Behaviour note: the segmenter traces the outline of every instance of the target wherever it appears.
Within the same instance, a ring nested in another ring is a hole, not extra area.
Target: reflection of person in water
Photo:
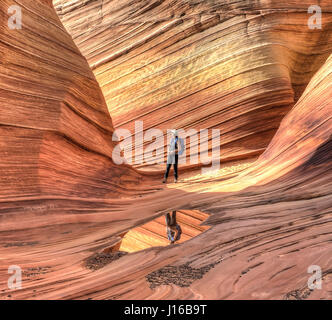
[[[176,222],[176,211],[172,211],[172,217],[168,212],[165,217],[166,219],[166,228],[168,240],[169,240],[172,245],[175,241],[181,240],[180,239],[182,232],[180,225]]]

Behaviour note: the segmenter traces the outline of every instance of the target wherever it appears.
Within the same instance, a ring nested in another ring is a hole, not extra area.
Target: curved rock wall
[[[274,93],[284,99],[286,109],[292,107],[265,151],[253,165],[236,176],[203,176],[161,189],[161,185],[140,175],[128,166],[115,166],[110,157],[114,144],[110,141],[113,129],[102,94],[86,62],[60,23],[49,2],[26,0],[23,7],[24,23],[22,30],[8,30],[6,23],[1,23],[0,42],[0,125],[0,188],[0,299],[146,299],[198,299],[271,298],[330,299],[331,271],[331,172],[332,167],[331,146],[332,57],[328,59],[311,80],[296,104],[292,108],[295,70],[280,64],[270,69],[257,67],[252,75],[253,82],[261,74],[261,81],[268,74],[268,86],[260,85],[260,99],[255,86],[233,81],[229,84],[247,88],[247,96],[230,86],[231,101],[252,96],[253,123],[263,121],[268,113],[262,111],[263,118],[258,117],[263,102],[277,111],[270,119],[282,118]],[[158,217],[171,210],[198,210],[211,215],[207,222],[212,227],[197,237],[179,245],[153,248],[124,256],[96,271],[86,269],[84,260],[117,243],[121,234]],[[322,60],[329,48],[330,30],[316,30],[321,46],[291,39],[290,43],[303,50],[297,51],[298,57],[304,55],[310,62]],[[271,17],[295,15],[278,9],[301,10],[300,21],[304,22],[304,2],[293,1],[283,5],[257,1],[250,4],[269,6],[272,12],[261,10]],[[229,135],[237,141],[239,130],[231,127],[247,121],[248,99],[239,110],[229,107]],[[308,270],[309,265],[320,265],[324,279],[322,290],[307,290]],[[23,288],[12,292],[7,287],[9,265],[19,265],[23,272]],[[222,25],[244,17],[235,10],[246,10],[232,5],[228,10],[236,15]],[[5,17],[10,0],[3,0],[0,9],[1,17]],[[241,63],[248,65],[260,55],[256,51]],[[286,57],[271,50],[266,51],[278,60]],[[204,122],[203,114],[188,111],[188,118],[200,116]],[[122,10],[129,10],[125,4],[118,12],[120,21],[124,20]],[[318,51],[307,55],[302,52],[305,48]],[[157,7],[139,10],[140,16]],[[326,14],[324,29],[329,25],[330,15]],[[199,12],[204,9],[204,3],[196,2]],[[210,111],[211,119],[218,110],[211,107]],[[247,126],[242,126],[243,135],[248,135]],[[258,131],[252,130],[253,137],[259,138]],[[284,82],[275,82],[279,73]],[[274,29],[282,29],[278,19]],[[318,68],[318,63],[309,64],[313,69]],[[299,58],[300,66],[307,70]]]
[[[99,215],[100,223],[84,225],[82,217],[79,224],[64,225],[57,230],[51,230],[47,239],[43,239],[45,233],[36,228],[36,233],[15,233],[15,243],[10,243],[11,233],[5,233],[5,246],[0,248],[3,265],[16,264],[24,269],[24,288],[10,294],[16,299],[146,299],[330,299],[331,271],[331,172],[332,167],[331,146],[331,79],[332,61],[331,56],[309,84],[303,95],[284,120],[268,148],[252,167],[234,178],[204,177],[199,181],[180,184],[176,189],[156,192],[151,195],[126,201],[113,201],[114,213]],[[197,237],[179,245],[163,248],[159,247],[132,254],[128,254],[96,271],[85,268],[83,261],[95,252],[101,251],[120,240],[115,236],[172,209],[194,209],[211,214],[208,223],[212,228]],[[307,270],[310,265],[319,265],[322,269],[323,285],[321,290],[308,291],[307,282],[310,275]],[[0,283],[5,283],[5,269],[0,267]],[[0,297],[8,298],[6,291]],[[233,185],[235,190],[229,193]]]
[[[278,127],[281,120],[299,98],[310,79],[324,62],[332,49],[332,6],[329,0],[319,1],[323,14],[322,29],[309,29],[308,25],[310,1],[239,1],[233,2],[222,0],[200,1],[155,1],[78,1],[54,0],[54,4],[63,23],[88,61],[102,89],[116,128],[129,128],[133,133],[135,120],[144,121],[144,131],[153,128],[168,129],[172,128],[195,129],[221,129],[221,160],[256,156],[264,150]],[[148,170],[153,166],[136,164]]]
[[[13,221],[12,229],[26,227],[14,225],[20,214],[27,219],[29,215],[38,216],[52,212],[63,213],[61,208],[67,206],[66,202],[71,200],[84,202],[90,199],[99,199],[119,197],[137,190],[137,183],[141,178],[135,171],[126,166],[116,166],[111,159],[114,146],[112,141],[113,127],[102,92],[88,64],[62,25],[50,1],[19,1],[15,3],[22,6],[22,30],[11,30],[7,24],[7,8],[14,3],[9,0],[3,0],[0,9],[1,18],[0,33],[0,147],[0,191],[1,219],[5,219],[6,223]],[[44,204],[53,199],[57,204]],[[7,229],[8,225],[2,224],[0,229]]]

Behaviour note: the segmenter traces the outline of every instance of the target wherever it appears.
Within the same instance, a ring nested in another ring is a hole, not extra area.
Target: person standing
[[[176,183],[178,179],[178,157],[180,154],[181,156],[184,151],[184,140],[178,137],[178,133],[176,129],[172,129],[171,131],[172,137],[169,147],[168,151],[167,164],[166,171],[164,176],[163,183],[166,183],[169,173],[170,169],[173,163],[174,171],[174,182]],[[179,144],[180,146],[180,151],[179,148]]]

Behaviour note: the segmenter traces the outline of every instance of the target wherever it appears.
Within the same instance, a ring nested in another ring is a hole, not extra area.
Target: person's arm
[[[182,234],[182,230],[180,226],[180,225],[177,224],[176,228],[177,230],[176,234],[175,241],[180,240],[181,234]]]
[[[169,241],[174,242],[174,239],[172,235],[171,229],[167,227],[167,236]]]
[[[185,148],[184,144],[184,140],[181,138],[179,138],[180,146],[180,150],[178,154],[181,155],[183,154]]]

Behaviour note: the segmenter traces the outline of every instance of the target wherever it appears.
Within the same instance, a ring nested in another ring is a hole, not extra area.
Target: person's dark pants
[[[172,217],[169,212],[168,214],[167,212],[166,217],[166,225],[169,226],[175,226],[177,224],[176,219],[176,211],[172,211]]]
[[[175,154],[175,160],[173,164],[174,170],[174,175],[175,179],[178,179],[178,154]],[[170,168],[171,170],[172,163],[168,163],[167,166],[164,178],[167,179],[169,174]]]

